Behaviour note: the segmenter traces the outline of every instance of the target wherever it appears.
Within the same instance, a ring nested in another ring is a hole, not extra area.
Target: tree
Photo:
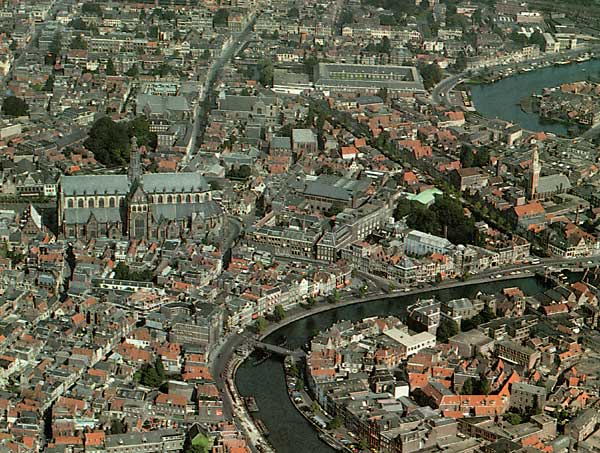
[[[305,70],[311,80],[314,78],[314,70],[317,65],[318,65],[319,61],[316,55],[312,54],[308,54],[304,56],[303,62]]]
[[[89,28],[88,24],[83,20],[80,18],[76,18],[72,20],[71,20],[68,25],[72,28],[76,30],[88,30]]]
[[[339,16],[339,23],[342,27],[343,26],[347,24],[352,24],[354,21],[353,11],[348,8],[344,8],[346,9],[343,9]]]
[[[126,72],[126,75],[130,77],[135,78],[139,75],[139,71],[136,63]]]
[[[254,327],[256,332],[259,333],[263,332],[266,328],[267,328],[268,324],[267,320],[263,317],[259,317],[255,322]]]
[[[139,382],[143,385],[153,388],[158,388],[165,381],[166,377],[163,366],[162,361],[159,356],[153,364],[145,363],[136,375]]]
[[[115,123],[110,117],[103,117],[95,122],[89,132],[88,137],[84,143],[85,147],[94,153],[95,158],[101,163],[108,166],[118,166],[126,164],[129,160],[129,154],[130,142],[127,128],[125,124]]]
[[[113,60],[111,59],[113,58],[109,58],[107,62],[105,72],[107,76],[112,76],[116,75],[116,72]]]
[[[337,289],[334,289],[333,293],[327,296],[327,302],[333,304],[338,303],[341,297]]]
[[[220,8],[222,9],[217,10],[213,16],[213,26],[215,27],[222,26],[226,26],[228,21],[229,13],[227,9]]]
[[[389,38],[386,36],[384,36],[379,46],[379,52],[389,54],[391,51],[391,46]]]
[[[467,61],[465,52],[463,51],[458,54],[455,61],[454,68],[456,71],[461,72],[467,69]]]
[[[164,367],[161,357],[158,357],[155,362],[155,369],[158,377],[161,381],[161,382],[165,380],[166,378]]]
[[[274,308],[273,315],[276,321],[278,322],[284,319],[286,315],[285,309],[279,304],[277,304]]]
[[[123,423],[121,419],[113,419],[111,422],[110,429],[110,433],[113,434],[122,434],[126,432],[126,427],[124,423]]]
[[[146,282],[152,281],[153,275],[152,270],[148,269],[141,271],[131,271],[127,265],[123,262],[119,262],[114,269],[114,279],[119,280],[126,280]]]
[[[489,381],[485,375],[481,374],[477,386],[477,394],[484,395],[489,395],[491,389]]]
[[[453,320],[443,317],[438,327],[436,334],[438,341],[443,343],[447,342],[449,338],[459,333],[458,324]]]
[[[46,81],[44,86],[42,91],[51,92],[53,91],[55,79],[53,74],[51,74]]]
[[[53,38],[48,48],[48,51],[56,57],[56,56],[60,55],[62,48],[62,37],[60,33],[61,32],[56,31],[53,36]]]
[[[546,45],[546,41],[542,33],[538,30],[537,30],[529,37],[528,42],[531,45],[538,45],[541,51],[543,52],[547,49],[545,49]]]
[[[139,115],[127,124],[128,134],[129,139],[135,136],[137,140],[137,144],[140,146],[144,146],[152,150],[156,148],[157,144],[157,134],[150,131],[150,125],[147,119],[144,115]]]
[[[240,180],[245,180],[249,178],[252,173],[250,166],[244,164],[238,167],[233,167],[228,171],[226,175],[228,178]]]
[[[360,298],[364,298],[367,294],[367,289],[368,291],[367,285],[362,285],[359,289],[359,294]]]
[[[271,60],[263,58],[258,61],[257,65],[257,69],[259,76],[259,82],[264,86],[271,86],[273,82],[274,69]]]
[[[518,425],[522,423],[522,418],[519,414],[515,413],[505,413],[502,417],[512,425]]]
[[[299,11],[297,7],[293,7],[288,10],[288,17],[291,18],[298,18],[299,16]]]
[[[460,392],[461,395],[473,395],[473,382],[471,378],[467,378],[463,384],[463,385]]]
[[[97,16],[102,17],[103,14],[102,9],[100,5],[96,3],[84,3],[82,7],[82,13],[85,15],[93,15]]]
[[[442,80],[442,71],[438,64],[434,63],[421,65],[420,64],[419,69],[424,85],[426,89],[430,89]]]
[[[380,25],[387,26],[393,26],[397,25],[397,21],[395,16],[393,15],[387,14],[384,14],[380,15]]]
[[[148,34],[148,38],[152,39],[156,39],[158,38],[159,30],[158,26],[150,26],[148,29],[147,36]]]
[[[81,50],[87,49],[87,44],[83,39],[82,35],[78,35],[72,39],[70,44],[70,48],[73,49],[83,49]]]
[[[332,430],[334,430],[340,428],[342,425],[343,421],[339,415],[338,415],[330,421],[327,426],[327,429]]]
[[[22,99],[15,96],[10,96],[5,98],[2,106],[2,113],[6,115],[16,117],[28,115],[29,107],[26,102]]]

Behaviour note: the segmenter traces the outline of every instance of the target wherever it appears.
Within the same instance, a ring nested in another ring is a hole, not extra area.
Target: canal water
[[[551,66],[512,76],[490,84],[478,84],[470,85],[473,103],[478,112],[486,117],[503,119],[519,125],[526,130],[550,132],[562,136],[568,136],[568,127],[560,123],[542,120],[536,113],[527,113],[522,110],[519,103],[523,98],[535,94],[540,94],[543,88],[548,88],[577,81],[586,80],[590,77],[594,80],[600,80],[600,59],[592,59],[586,62],[557,66]]]
[[[295,453],[301,451],[308,451],[312,453],[329,453],[335,451],[319,439],[316,431],[293,406],[288,397],[283,369],[282,360],[275,358],[271,358],[253,367],[254,359],[250,358],[241,365],[236,374],[236,384],[242,396],[255,396],[259,411],[258,415],[270,432],[269,439],[278,453]],[[392,299],[386,299],[338,308],[299,320],[273,333],[265,341],[276,344],[287,338],[287,347],[294,349],[301,347],[306,344],[314,333],[326,329],[336,322],[342,320],[357,321],[366,317],[393,315],[401,317],[406,314],[406,308],[419,298],[424,299],[435,296],[441,300],[449,300],[462,297],[474,297],[479,291],[491,294],[498,293],[505,287],[519,287],[528,295],[536,294],[544,289],[543,283],[535,277],[501,282],[493,282],[477,285],[433,291],[417,295],[402,296]]]

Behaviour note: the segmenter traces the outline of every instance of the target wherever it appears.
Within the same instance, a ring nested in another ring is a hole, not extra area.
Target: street
[[[232,36],[229,43],[223,48],[219,57],[214,59],[207,73],[205,81],[200,91],[197,103],[195,119],[193,123],[192,142],[189,151],[179,164],[181,168],[185,168],[193,159],[197,151],[197,148],[202,139],[210,108],[211,97],[219,75],[227,62],[245,46],[252,34],[254,24],[258,15],[254,14],[244,29],[237,37]]]

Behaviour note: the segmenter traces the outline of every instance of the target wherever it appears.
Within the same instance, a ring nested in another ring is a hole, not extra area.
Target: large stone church
[[[88,240],[95,238],[132,239],[148,239],[155,240],[181,238],[204,239],[209,233],[213,236],[223,231],[225,215],[219,203],[212,200],[210,188],[203,176],[198,173],[170,173],[142,174],[139,151],[134,139],[132,143],[131,160],[128,175],[103,175],[63,176],[60,180],[58,202],[58,216],[59,228],[65,238]]]

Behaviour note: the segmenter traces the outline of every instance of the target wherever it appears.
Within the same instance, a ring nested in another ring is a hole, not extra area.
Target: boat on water
[[[253,367],[254,366],[257,366],[261,364],[267,360],[271,357],[271,353],[264,352],[252,362]]]
[[[337,451],[341,451],[344,447],[338,443],[333,437],[326,433],[319,433],[319,438],[329,446]]]
[[[569,60],[563,60],[555,62],[555,65],[566,65],[571,64],[571,61]]]
[[[586,53],[582,56],[576,59],[577,62],[580,63],[585,62],[591,60],[591,55]]]
[[[255,417],[254,422],[258,429],[264,436],[268,436],[269,434],[269,432],[265,425],[263,421]]]
[[[254,413],[259,412],[259,409],[254,397],[246,397],[245,396],[244,401],[249,412]]]

